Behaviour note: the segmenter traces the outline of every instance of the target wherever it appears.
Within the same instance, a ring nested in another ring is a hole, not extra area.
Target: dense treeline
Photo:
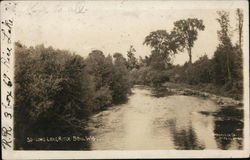
[[[179,20],[175,22],[173,30],[169,33],[164,30],[160,30],[152,32],[146,37],[144,43],[152,48],[151,56],[147,57],[147,55],[144,59],[140,57],[139,62],[139,69],[135,69],[131,71],[132,82],[136,84],[147,84],[157,86],[165,82],[169,81],[181,83],[186,83],[192,85],[202,85],[203,87],[210,86],[207,90],[220,94],[238,99],[242,99],[243,89],[243,77],[242,42],[243,14],[241,9],[237,9],[236,14],[237,22],[238,22],[236,30],[238,34],[239,41],[235,44],[232,43],[232,33],[230,30],[229,13],[224,11],[219,11],[217,20],[221,28],[218,32],[219,43],[213,56],[210,60],[206,54],[200,57],[196,62],[192,63],[192,54],[191,50],[198,35],[198,30],[205,30],[202,20],[194,19]],[[186,47],[189,58],[189,62],[187,62],[183,65],[172,65],[171,56],[183,51]]]
[[[221,28],[218,32],[219,43],[215,52],[212,58],[208,59],[207,55],[202,56],[196,62],[191,65],[185,64],[181,67],[177,66],[172,69],[172,76],[175,82],[182,82],[194,85],[197,85],[202,83],[209,84],[207,83],[213,84],[216,88],[220,88],[217,91],[226,96],[229,96],[238,99],[242,99],[243,89],[243,62],[242,55],[243,55],[241,46],[243,17],[242,11],[238,9],[236,13],[238,24],[236,30],[238,31],[239,35],[238,34],[239,39],[237,43],[235,44],[232,43],[231,33],[229,29],[230,27],[229,17],[229,13],[224,11],[219,11],[217,20]]]
[[[92,51],[86,59],[78,55],[73,54],[68,51],[52,49],[52,47],[46,48],[42,45],[28,48],[18,42],[15,45],[15,122],[15,149],[68,149],[78,149],[85,146],[81,143],[73,142],[67,145],[60,145],[60,143],[40,143],[37,145],[34,143],[27,143],[27,137],[35,138],[36,137],[76,136],[87,135],[84,130],[85,120],[91,113],[105,109],[113,104],[117,104],[126,101],[127,96],[130,92],[131,85],[129,79],[127,65],[125,58],[119,53],[115,53],[113,57],[109,55],[106,58],[101,51],[97,50]]]
[[[194,41],[197,40],[198,31],[204,31],[205,27],[202,20],[195,18],[190,18],[186,19],[180,20],[174,22],[174,28],[169,33],[165,30],[159,30],[151,32],[148,36],[147,35],[143,44],[148,46],[152,48],[151,54],[148,58],[147,55],[144,59],[140,57],[139,64],[140,68],[136,70],[136,69],[131,72],[132,82],[138,84],[146,84],[155,86],[159,86],[162,83],[168,81],[170,77],[167,70],[172,67],[172,56],[179,53],[184,51],[186,49],[188,53],[189,59],[189,64],[193,63],[192,62],[192,48],[194,45]]]

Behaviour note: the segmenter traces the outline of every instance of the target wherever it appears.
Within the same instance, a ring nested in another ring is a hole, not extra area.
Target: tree
[[[230,29],[229,18],[229,13],[225,11],[218,11],[219,18],[217,18],[218,23],[219,22],[221,28],[222,29],[217,32],[220,43],[218,48],[217,50],[221,52],[225,52],[226,60],[226,67],[228,80],[231,84],[232,80],[232,77],[230,67],[230,55],[232,51],[232,43],[231,41],[229,27]]]
[[[115,103],[120,103],[125,101],[126,99],[127,101],[127,94],[130,93],[131,84],[130,83],[129,78],[129,74],[128,70],[126,66],[126,60],[122,55],[121,53],[116,53],[113,55],[114,59],[114,67],[113,80],[110,87],[113,92],[112,96],[114,104]]]
[[[160,63],[163,63],[165,68],[167,67],[171,60],[171,56],[177,53],[178,50],[182,51],[180,38],[178,35],[175,31],[173,31],[170,33],[169,33],[165,30],[159,30],[152,32],[148,35],[148,37],[147,35],[143,44],[145,44],[153,48],[151,58],[155,56],[159,56],[154,58],[163,61]]]
[[[41,148],[45,149],[58,148],[66,148],[69,146],[59,146],[59,144],[44,143],[40,145],[30,144],[26,142],[26,137],[60,136],[79,135],[83,132],[83,117],[89,114],[89,103],[93,96],[92,82],[89,75],[86,72],[84,60],[81,56],[73,55],[69,52],[60,50],[56,50],[51,47],[46,48],[42,45],[28,48],[20,44],[16,44],[15,49],[15,108],[15,115],[14,119],[15,123],[15,148],[23,148],[27,149],[34,148],[38,149]]]
[[[105,76],[104,76],[108,70],[106,70],[105,57],[102,51],[98,50],[93,50],[88,56],[86,59],[87,71],[88,69],[89,74],[93,76],[96,86],[96,90],[100,89],[100,88],[106,84],[104,84],[105,80],[104,81]]]
[[[139,57],[139,61],[138,64],[139,62],[139,67],[148,66],[149,66],[149,57],[147,56],[146,55],[143,59],[140,55]]]
[[[86,63],[88,72],[93,78],[95,89],[95,93],[93,97],[93,101],[92,102],[94,110],[97,110],[104,109],[112,104],[112,91],[110,90],[110,86],[112,82],[114,70],[113,69],[112,57],[111,56],[105,57],[102,51],[98,50],[93,50],[89,55],[86,60]]]
[[[138,62],[136,58],[134,53],[136,52],[135,48],[131,45],[129,50],[127,52],[128,61],[127,64],[128,62],[127,66],[128,64],[128,69],[131,70],[135,68],[138,68],[139,64],[138,66]]]
[[[236,11],[237,27],[238,25],[237,30],[239,35],[238,39],[239,37],[239,47],[242,48],[242,40],[243,36],[242,38],[243,24],[243,17],[244,19],[243,14],[243,10],[238,8]]]
[[[55,149],[63,149],[76,148],[80,149],[87,146],[87,143],[65,142],[67,144],[57,143],[47,143],[39,144],[28,143],[25,138],[30,137],[71,136],[73,135],[82,136],[89,133],[85,130],[86,124],[86,120],[94,111],[98,111],[106,108],[114,103],[119,103],[126,99],[131,87],[129,80],[128,71],[126,65],[126,59],[120,54],[116,54],[114,64],[111,55],[105,57],[102,51],[95,50],[90,53],[86,60],[80,56],[64,50],[56,50],[51,47],[46,48],[42,45],[28,48],[19,43],[15,43],[15,102],[14,106],[15,114],[14,118],[15,126],[15,149]]]
[[[179,34],[181,38],[182,38],[181,43],[183,46],[183,48],[186,48],[188,52],[189,58],[189,62],[191,65],[192,61],[192,48],[194,45],[194,41],[197,40],[198,32],[199,30],[203,31],[205,28],[204,24],[203,26],[203,21],[196,18],[189,18],[185,20],[181,20],[174,22],[174,31],[178,34]]]

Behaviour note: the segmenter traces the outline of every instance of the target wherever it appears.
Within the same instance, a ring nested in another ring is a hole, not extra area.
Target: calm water
[[[112,107],[91,117],[88,128],[90,135],[96,138],[90,145],[90,150],[128,150],[181,149],[191,149],[195,150],[208,149],[243,149],[242,132],[243,125],[242,120],[243,113],[241,108],[233,107],[220,107],[210,100],[191,96],[173,95],[161,90],[161,91],[143,87],[135,87],[132,94],[129,98],[128,103]]]

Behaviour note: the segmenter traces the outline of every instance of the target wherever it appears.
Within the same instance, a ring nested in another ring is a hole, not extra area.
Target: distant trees
[[[113,55],[114,59],[114,67],[113,80],[110,87],[113,92],[113,95],[112,95],[114,103],[116,103],[123,102],[127,100],[127,94],[131,92],[130,88],[133,86],[130,83],[129,74],[128,70],[126,66],[126,60],[122,55],[121,53],[116,53]]]
[[[171,65],[171,56],[178,53],[183,51],[183,49],[187,49],[189,57],[189,62],[191,65],[192,61],[192,48],[194,45],[194,41],[197,40],[199,30],[204,30],[205,26],[203,25],[203,21],[196,18],[189,18],[185,20],[181,20],[174,22],[174,27],[172,31],[170,32],[165,31],[167,30],[159,30],[151,32],[148,36],[145,37],[145,40],[143,44],[150,46],[153,49],[150,56],[150,62],[151,66],[157,70],[162,70],[167,69],[168,66]]]
[[[131,45],[129,50],[127,52],[127,56],[128,58],[127,63],[127,67],[130,71],[131,70],[135,68],[138,68],[139,66],[137,65],[139,65],[137,60],[135,56],[135,52],[136,52],[135,48]]]
[[[185,63],[183,67],[184,68],[178,68],[178,71],[173,73],[179,75],[179,77],[177,77],[177,81],[179,81],[194,85],[197,85],[201,83],[209,83],[213,82],[214,75],[213,71],[213,65],[214,65],[212,60],[208,59],[207,55],[203,55],[196,61],[191,65],[189,64],[191,63]]]
[[[198,32],[199,31],[201,30],[202,32],[205,28],[204,24],[203,26],[203,21],[196,18],[189,18],[185,20],[181,20],[174,22],[174,29],[172,30],[176,31],[177,35],[179,35],[181,38],[182,43],[180,43],[184,45],[182,46],[187,49],[189,57],[189,63],[192,63],[192,48],[194,45],[194,41],[197,40]]]
[[[126,59],[120,54],[114,54],[114,63],[111,55],[105,57],[102,51],[98,50],[92,51],[86,59],[78,55],[73,54],[68,51],[60,50],[56,50],[51,47],[46,48],[42,45],[28,48],[24,46],[20,43],[16,43],[15,48],[15,140],[15,148],[36,149],[53,149],[80,148],[84,145],[75,143],[60,145],[60,143],[44,143],[43,145],[29,144],[26,140],[27,137],[40,137],[80,135],[87,132],[84,130],[85,124],[85,119],[94,112],[102,110],[114,104],[125,102],[130,91],[131,85],[128,77],[129,72],[126,65]]]
[[[159,84],[167,81],[182,82],[194,85],[213,83],[217,88],[221,88],[223,92],[229,96],[239,99],[242,98],[243,82],[243,63],[242,58],[243,54],[241,49],[242,45],[243,19],[243,11],[237,8],[236,13],[237,26],[236,30],[239,38],[237,43],[234,45],[231,39],[232,33],[230,29],[229,13],[225,11],[218,11],[218,16],[217,20],[220,26],[220,30],[217,32],[219,43],[212,59],[209,59],[206,54],[200,57],[196,62],[192,63],[192,50],[195,40],[197,40],[199,31],[203,31],[205,27],[202,20],[195,18],[191,18],[175,21],[173,31],[169,32],[165,30],[159,30],[151,32],[148,36],[146,36],[143,44],[150,46],[152,49],[150,57],[140,58],[139,63],[140,69],[131,72],[132,82],[139,84],[159,85]],[[189,57],[189,61],[182,66],[173,66],[171,63],[172,56],[185,49],[187,49]]]
[[[240,25],[239,30],[238,28],[239,34],[239,38],[238,44],[234,45],[232,43],[230,32],[229,13],[225,11],[220,11],[219,13],[218,11],[219,18],[217,19],[222,29],[218,31],[219,42],[220,42],[214,55],[215,66],[216,82],[220,84],[225,85],[227,89],[236,92],[242,91],[243,89],[242,83],[243,79],[243,67],[242,62],[243,64],[242,55],[243,55],[241,47],[242,26]],[[239,18],[241,19],[239,23],[243,24],[243,19]],[[238,10],[237,15],[241,14]],[[241,18],[244,15],[240,15]]]
[[[243,90],[243,62],[242,57],[243,55],[241,47],[242,40],[242,33],[243,15],[241,10],[237,9],[236,16],[240,25],[237,25],[237,29],[239,37],[238,43],[233,44],[232,39],[232,32],[230,31],[231,25],[230,27],[229,13],[225,11],[219,11],[217,20],[220,26],[220,30],[217,32],[218,36],[219,43],[213,57],[210,59],[205,55],[200,57],[197,61],[190,65],[187,63],[182,66],[176,66],[171,68],[167,71],[169,75],[171,81],[182,82],[195,85],[204,84],[212,84],[225,95],[233,97],[237,99],[241,99]]]
[[[151,32],[148,36],[145,37],[145,41],[142,43],[149,46],[153,49],[150,58],[152,67],[157,68],[155,69],[161,70],[167,68],[167,67],[171,60],[171,56],[172,56],[177,53],[178,50],[181,50],[181,43],[179,40],[180,37],[173,31],[169,33],[165,30],[159,30]]]
[[[243,30],[243,17],[244,19],[243,14],[243,10],[238,8],[236,11],[236,15],[237,25],[237,29],[236,29],[238,32],[238,36],[239,40],[238,41],[240,49],[242,46],[242,42],[243,34],[242,36]]]
[[[181,20],[174,22],[174,27],[172,31],[168,32],[165,30],[157,30],[150,33],[145,39],[143,43],[144,44],[152,48],[151,54],[149,57],[145,57],[145,59],[140,59],[141,64],[138,65],[144,69],[139,69],[138,74],[144,75],[144,79],[143,76],[139,76],[144,83],[146,82],[155,85],[162,83],[169,80],[169,75],[165,72],[172,67],[172,57],[179,52],[181,52],[185,49],[187,49],[189,54],[189,63],[192,64],[192,52],[191,50],[194,44],[194,41],[197,40],[199,30],[204,30],[205,27],[202,20],[188,18],[185,20]],[[135,70],[133,73],[135,74]]]
[[[93,97],[93,110],[98,110],[103,109],[111,105],[112,103],[112,91],[110,91],[109,87],[111,83],[111,77],[113,72],[113,68],[112,59],[108,59],[108,58],[104,56],[103,52],[99,50],[93,50],[88,56],[85,61],[86,63],[86,67],[88,74],[92,77],[93,83],[93,85],[95,93]]]
[[[138,84],[154,86],[158,86],[162,83],[163,83],[169,80],[169,78],[168,73],[167,75],[164,65],[165,67],[165,63],[162,60],[160,56],[150,56],[150,58],[149,59],[146,55],[145,58],[140,57],[139,64],[139,68],[130,71],[130,81],[134,84]],[[158,59],[158,64],[157,62]]]
[[[215,53],[215,59],[219,61],[219,62],[215,64],[222,65],[218,67],[220,68],[224,68],[225,71],[226,69],[227,75],[219,73],[221,70],[218,72],[216,77],[221,76],[225,77],[224,78],[228,77],[222,81],[223,84],[227,81],[231,83],[232,79],[231,71],[230,67],[232,66],[230,62],[233,55],[231,54],[233,54],[232,50],[233,48],[229,33],[229,26],[230,28],[229,21],[229,13],[224,11],[220,11],[218,12],[219,18],[217,18],[217,20],[219,23],[221,28],[222,29],[218,31],[219,45],[216,52]],[[219,60],[219,57],[223,58]],[[221,66],[226,66],[225,68]],[[218,79],[220,80],[222,80],[222,78]],[[219,82],[218,80],[216,81]],[[218,55],[219,54],[221,55]]]

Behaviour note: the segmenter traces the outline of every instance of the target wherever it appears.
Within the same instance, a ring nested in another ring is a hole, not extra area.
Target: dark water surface
[[[90,149],[93,150],[153,150],[157,149],[161,150],[168,149],[193,150],[212,149],[242,149],[243,140],[242,136],[243,124],[243,112],[242,108],[232,107],[223,107],[219,106],[211,100],[197,97],[189,96],[176,95],[168,93],[163,90],[158,91],[152,88],[138,87],[133,88],[133,93],[126,104],[114,106],[91,117],[88,124],[88,130],[90,131],[90,135],[96,138],[95,142],[91,140]]]

